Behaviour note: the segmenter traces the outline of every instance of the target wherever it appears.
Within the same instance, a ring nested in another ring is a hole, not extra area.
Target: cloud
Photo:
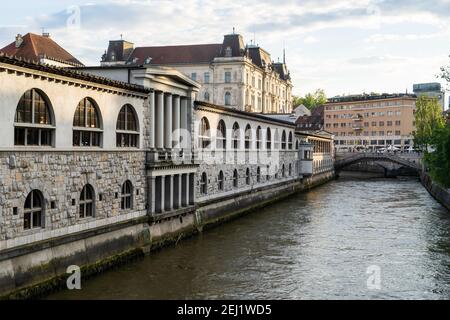
[[[307,37],[302,41],[306,44],[310,44],[319,42],[319,39],[313,36],[309,36]]]

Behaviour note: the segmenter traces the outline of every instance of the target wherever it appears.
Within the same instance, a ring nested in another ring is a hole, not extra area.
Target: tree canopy
[[[327,98],[325,93],[323,89],[318,89],[313,93],[309,93],[307,94],[303,97],[294,96],[294,107],[296,107],[300,105],[303,105],[311,111],[317,107],[323,105],[327,102]]]
[[[425,154],[425,159],[429,167],[430,176],[436,181],[446,187],[450,187],[450,127],[448,124],[446,127],[433,130],[433,133],[430,140],[430,143],[434,150],[434,151]]]
[[[443,116],[441,106],[436,98],[430,98],[426,96],[421,96],[417,99],[416,103],[415,122],[416,130],[414,133],[414,144],[422,150],[426,151],[428,147],[432,142],[433,130],[438,129],[442,129],[445,125],[445,120]]]

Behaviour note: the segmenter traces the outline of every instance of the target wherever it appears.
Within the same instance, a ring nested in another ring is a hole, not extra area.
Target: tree
[[[323,89],[318,89],[313,93],[309,93],[304,96],[305,97],[294,97],[294,106],[296,107],[300,105],[303,105],[311,111],[317,107],[323,105],[327,102],[327,98]]]
[[[427,153],[425,155],[425,159],[430,169],[430,174],[431,178],[446,187],[450,187],[450,125],[445,126],[447,127],[442,128],[434,129],[430,141],[430,143],[434,150],[433,152]]]
[[[427,151],[428,147],[431,143],[432,138],[434,129],[442,129],[445,125],[445,121],[442,112],[441,107],[438,102],[437,98],[431,98],[422,95],[417,99],[416,103],[415,122],[416,130],[414,133],[414,144],[422,150]]]

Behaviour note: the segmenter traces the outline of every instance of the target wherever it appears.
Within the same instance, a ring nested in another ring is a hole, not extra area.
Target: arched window
[[[292,176],[292,164],[289,164],[289,176]]]
[[[293,148],[293,137],[292,132],[289,132],[288,145],[289,150],[292,150]]]
[[[217,138],[216,136],[217,142],[216,141],[217,146],[217,149],[226,149],[226,126],[224,121],[222,120],[220,120],[218,124],[217,131]]]
[[[256,144],[257,150],[260,150],[261,146],[261,140],[262,136],[261,138],[262,133],[261,132],[262,130],[260,126],[258,126],[256,133]]]
[[[296,140],[296,146],[295,150],[298,151],[299,149],[299,142],[300,141]]]
[[[248,150],[250,149],[251,141],[251,128],[250,124],[247,124],[245,131],[245,149]]]
[[[26,199],[24,207],[24,230],[28,230],[36,228],[42,228],[44,224],[44,200],[43,196],[41,192],[37,190],[32,190],[29,194]]]
[[[224,189],[224,176],[223,171],[221,171],[219,172],[218,181],[218,190],[223,191]]]
[[[271,129],[269,128],[267,128],[266,139],[266,148],[269,152],[271,150],[272,146],[272,140]]]
[[[50,103],[48,99],[42,91],[35,89],[30,89],[21,98],[17,106],[16,110],[14,128],[14,144],[18,146],[53,146],[55,128]]]
[[[261,181],[261,170],[259,166],[257,169],[257,182],[260,183]]]
[[[231,106],[231,94],[230,92],[226,92],[225,95],[225,106]]]
[[[286,148],[286,141],[287,143],[286,136],[286,132],[287,131],[283,130],[282,135],[282,141],[281,146],[284,151]]]
[[[73,123],[73,146],[90,146],[101,147],[101,137],[102,133],[100,121],[100,114],[98,108],[93,100],[89,98],[85,98],[80,101],[75,112]]]
[[[280,148],[280,139],[279,130],[277,129],[275,130],[274,141],[274,146],[275,150],[279,150]]]
[[[233,175],[233,186],[234,188],[238,188],[239,184],[239,177],[238,172],[235,168]]]
[[[93,188],[91,185],[87,184],[88,185],[85,185],[81,193],[80,198],[79,210],[80,218],[94,217],[94,207],[95,203],[94,192]]]
[[[117,147],[130,147],[137,148],[139,145],[139,133],[138,124],[134,108],[129,104],[125,104],[122,108],[119,113],[117,124],[116,143]]]
[[[251,184],[251,177],[250,170],[248,167],[246,170],[246,184],[249,185]]]
[[[208,119],[205,117],[204,116],[201,120],[200,126],[199,143],[200,148],[207,149],[205,148],[209,148],[211,142],[210,131],[210,127]]]
[[[240,128],[238,123],[236,121],[233,126],[232,135],[233,149],[235,149],[235,150],[239,148],[240,132]]]
[[[201,177],[200,184],[200,193],[204,195],[208,194],[207,193],[207,176],[206,172],[203,172]]]
[[[209,92],[205,92],[204,95],[204,101],[209,102],[210,100],[210,96]]]
[[[278,171],[279,171],[278,167],[276,165],[275,167],[275,179],[278,179],[279,175]]]
[[[284,178],[286,176],[285,173],[285,166],[283,163],[282,168],[282,177]]]
[[[131,182],[130,181],[126,181],[122,186],[121,195],[121,209],[124,210],[128,209],[132,209],[133,201],[133,187]]]

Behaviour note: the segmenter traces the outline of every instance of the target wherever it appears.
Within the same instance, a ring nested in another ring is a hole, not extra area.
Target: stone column
[[[169,175],[165,177],[165,179],[166,187],[165,185],[166,190],[165,203],[164,201],[165,205],[164,206],[166,211],[172,211],[173,209],[173,175]]]
[[[160,203],[161,212],[162,214],[165,210],[165,179],[163,175],[161,178],[160,188],[160,192],[161,198],[158,200],[162,203]]]
[[[181,177],[182,182],[181,180],[182,185],[181,190],[181,206],[183,207],[187,207],[189,204],[189,174],[182,174]]]
[[[155,93],[156,92],[152,91],[149,96],[149,106],[150,110],[149,111],[150,116],[149,123],[149,135],[150,135],[149,139],[150,143],[149,147],[152,149],[156,147],[156,140],[155,142],[156,137],[155,126],[155,107],[156,109],[155,102]]]
[[[195,175],[196,174],[193,173],[189,174],[189,203],[190,205],[194,205],[195,203]]]
[[[152,215],[156,213],[156,200],[157,202],[156,195],[157,195],[156,188],[156,177],[150,177],[152,176],[148,177],[147,178],[148,189],[147,194],[147,207],[148,215]]]
[[[173,117],[172,121],[173,127],[174,137],[173,135],[174,145],[180,143],[180,130],[181,126],[180,109],[180,96],[176,95],[177,96],[173,96]]]
[[[165,117],[164,126],[165,130],[164,135],[164,147],[167,149],[172,149],[172,113],[173,115],[172,108],[172,95],[170,94],[165,94],[164,105]]]
[[[156,114],[155,125],[156,147],[161,149],[164,148],[164,93],[162,92],[157,92],[156,95],[156,108],[155,112]]]

